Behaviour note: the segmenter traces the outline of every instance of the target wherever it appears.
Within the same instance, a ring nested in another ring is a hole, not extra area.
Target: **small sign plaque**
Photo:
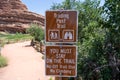
[[[77,73],[77,58],[76,53],[77,49],[76,51],[76,46],[62,45],[58,46],[46,46],[46,58],[45,62],[46,66],[46,75],[52,75],[62,77],[75,77]]]

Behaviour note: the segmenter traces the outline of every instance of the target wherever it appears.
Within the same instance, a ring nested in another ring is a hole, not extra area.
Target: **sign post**
[[[58,44],[60,45],[50,45],[52,46],[47,45],[45,50],[46,50],[45,54],[46,58],[45,64],[46,70],[46,75],[56,76],[55,80],[68,80],[68,77],[76,77],[77,75],[77,48],[73,44],[77,42],[77,34],[78,30],[77,28],[78,24],[77,11],[65,10],[60,10],[56,11],[55,10],[51,11],[46,11],[46,19],[45,24],[46,22],[45,33],[45,39],[46,43],[51,43]]]
[[[66,77],[55,77],[55,80],[68,80],[68,78]]]

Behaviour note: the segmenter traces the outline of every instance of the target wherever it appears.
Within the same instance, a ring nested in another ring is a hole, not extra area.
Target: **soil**
[[[8,66],[3,68],[0,68],[0,80],[50,80],[51,77],[52,79],[53,80],[54,80],[54,78],[49,76],[46,76],[45,73],[45,67],[44,58],[43,60],[44,55],[38,52],[32,47],[30,45],[30,41],[25,42],[17,43],[5,45],[4,48],[2,48],[1,54],[7,58],[8,60]]]

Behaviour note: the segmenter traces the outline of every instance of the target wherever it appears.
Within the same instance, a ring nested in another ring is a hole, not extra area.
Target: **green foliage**
[[[119,0],[114,1],[110,0],[105,0],[105,5],[101,7],[100,6],[100,0],[85,0],[81,2],[79,1],[81,0],[65,0],[64,2],[58,5],[59,4],[54,4],[52,7],[52,9],[57,9],[61,8],[66,9],[73,9],[78,11],[79,12],[78,17],[78,58],[78,64],[77,62],[78,70],[78,76],[82,76],[83,80],[118,80],[120,79],[119,75],[120,75],[120,36],[120,4],[119,6],[120,2]],[[74,1],[73,3],[71,2]]]
[[[32,38],[31,36],[27,34],[17,33],[16,34],[12,34],[11,36],[11,34],[7,35],[7,38],[5,39],[17,41],[23,40],[27,40],[28,38],[28,40]]]
[[[97,0],[85,0],[84,2],[80,2],[78,3],[77,1],[77,5],[78,5],[76,9],[79,11],[78,20],[79,23],[78,26],[79,33],[78,31],[79,36],[78,34],[78,39],[79,41],[83,41],[84,38],[86,38],[86,33],[88,33],[94,31],[93,29],[95,29],[99,27],[99,28],[103,26],[102,25],[98,23],[101,21],[101,15],[102,9],[103,8],[99,7],[100,2]],[[85,32],[88,30],[89,30],[89,32]]]
[[[65,10],[74,9],[75,7],[76,1],[74,0],[66,0],[61,3],[63,4],[58,3],[60,4],[54,3],[52,7],[51,5],[51,9],[53,10],[57,10],[60,9],[58,10],[64,9]]]
[[[105,54],[108,64],[112,64],[109,66],[109,70],[111,70],[111,74],[110,78],[111,76],[110,80],[111,79],[117,80],[120,79],[120,77],[118,77],[120,74],[120,63],[117,61],[120,61],[120,46],[119,48],[120,44],[120,21],[119,23],[120,19],[120,10],[119,12],[120,6],[120,1],[118,0],[114,1],[110,0],[106,0],[104,7],[104,14],[106,14],[106,19],[105,17],[104,21],[103,25],[104,23],[104,27],[106,30],[105,43],[104,47],[105,45]]]
[[[0,51],[2,46],[3,48],[5,44],[2,40],[1,40],[0,41]]]
[[[28,33],[32,36],[33,36],[35,40],[41,42],[42,39],[43,41],[44,37],[44,30],[40,27],[37,25],[31,25],[31,26],[28,30],[27,28],[27,33]]]
[[[5,33],[4,34],[0,33],[0,37],[1,45],[3,45],[7,43],[11,43],[15,42],[29,40],[33,38],[28,34],[17,33],[13,34]]]
[[[53,80],[51,76],[49,80]]]
[[[6,66],[7,66],[7,59],[5,57],[1,56],[0,57],[0,68]]]

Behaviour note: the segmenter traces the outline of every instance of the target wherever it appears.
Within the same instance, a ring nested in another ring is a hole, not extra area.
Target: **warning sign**
[[[45,62],[46,66],[46,75],[52,75],[62,77],[75,77],[77,73],[77,65],[76,67],[77,63],[76,50],[77,52],[76,47],[77,46],[72,46],[62,45],[60,46],[46,46],[46,58]]]
[[[76,42],[77,40],[77,25],[78,27],[77,23],[78,25],[77,20],[77,11],[67,11],[61,10],[63,11],[46,11],[46,42],[65,42],[63,43],[67,42],[65,43],[70,42]]]

